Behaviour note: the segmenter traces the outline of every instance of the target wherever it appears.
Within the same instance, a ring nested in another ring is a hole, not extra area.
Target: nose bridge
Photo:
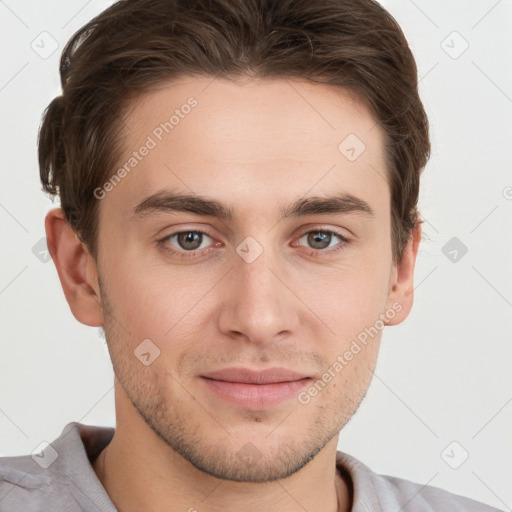
[[[278,288],[282,285],[270,269],[276,267],[275,261],[276,257],[271,255],[271,251],[267,250],[256,258],[254,261],[248,262],[241,258],[235,265],[234,273],[238,286],[239,299],[246,299],[252,302],[253,307],[260,305],[270,304],[273,300],[277,300],[281,292]]]
[[[269,342],[277,335],[295,329],[297,321],[296,309],[297,305],[293,300],[293,296],[284,284],[275,274],[279,274],[279,256],[270,246],[264,247],[249,236],[237,248],[237,254],[234,260],[234,268],[230,273],[229,282],[219,319],[219,327],[225,334],[234,335],[244,335],[249,341],[259,343]]]

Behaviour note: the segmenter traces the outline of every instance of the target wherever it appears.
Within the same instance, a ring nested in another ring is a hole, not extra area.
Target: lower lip
[[[201,377],[201,380],[205,383],[207,387],[221,397],[235,404],[249,409],[258,410],[262,410],[277,404],[296,395],[304,387],[308,384],[311,379],[307,378],[295,381],[267,384],[256,384],[238,383],[222,381]]]

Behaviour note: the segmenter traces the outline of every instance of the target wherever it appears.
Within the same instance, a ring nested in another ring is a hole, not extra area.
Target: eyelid
[[[312,256],[329,256],[346,248],[353,241],[349,237],[336,230],[331,228],[313,227],[301,232],[302,234],[296,237],[296,242],[292,245],[295,247],[300,247]],[[328,233],[339,238],[340,241],[332,247],[321,249],[316,249],[311,247],[303,246],[299,244],[300,239],[311,233],[318,233],[316,232]]]
[[[163,245],[167,245],[164,243],[173,237],[174,237],[182,233],[199,233],[205,235],[215,241],[215,237],[206,230],[202,228],[185,228],[183,229],[178,229],[177,231],[173,231],[162,237],[161,236],[156,242]],[[196,249],[193,251],[185,251],[184,249],[174,248],[178,252],[183,252],[187,254],[192,254],[199,251],[203,251],[208,248],[203,246],[203,249]],[[214,241],[210,246],[215,244]]]
[[[340,237],[348,239],[349,235],[344,234],[341,228],[331,227],[333,226],[312,225],[314,226],[309,226],[301,228],[299,238],[308,233],[313,232],[326,232],[340,236]],[[348,229],[344,228],[344,231],[349,231]]]
[[[206,230],[202,228],[185,227],[169,233],[158,239],[157,243],[162,249],[171,254],[183,258],[190,258],[195,256],[199,253],[203,255],[215,248],[223,245],[223,242],[215,242],[215,237]],[[334,228],[318,226],[309,226],[301,230],[299,235],[295,235],[292,247],[302,247],[312,255],[320,255],[318,254],[328,255],[343,249],[351,243],[351,239],[347,236]],[[169,239],[181,233],[188,233],[186,232],[200,233],[211,238],[214,242],[208,246],[201,249],[187,251],[174,246],[169,243]],[[304,246],[298,244],[298,242],[303,236],[315,232],[319,232],[328,233],[340,238],[340,242],[333,247],[324,249],[316,249]]]

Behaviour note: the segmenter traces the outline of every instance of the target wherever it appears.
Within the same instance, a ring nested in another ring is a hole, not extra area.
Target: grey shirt
[[[91,463],[111,440],[114,434],[113,428],[86,425],[72,421],[63,430],[61,435],[38,454],[0,458],[0,511],[5,512],[65,512],[118,512],[95,473]],[[463,512],[489,512],[498,510],[470,499],[456,495],[435,487],[418,484],[402,479],[377,474],[353,457],[338,451],[336,457],[336,466],[345,478],[349,478],[353,488],[353,512],[432,512],[436,511]]]

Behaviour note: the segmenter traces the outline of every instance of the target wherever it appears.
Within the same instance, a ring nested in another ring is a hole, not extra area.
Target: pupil
[[[316,249],[320,249],[328,247],[330,243],[331,239],[331,234],[323,232],[318,232],[314,233],[310,233],[308,236],[308,242],[312,247]]]
[[[194,250],[201,246],[202,238],[202,234],[193,232],[184,232],[178,234],[178,242],[180,246],[184,249]]]

